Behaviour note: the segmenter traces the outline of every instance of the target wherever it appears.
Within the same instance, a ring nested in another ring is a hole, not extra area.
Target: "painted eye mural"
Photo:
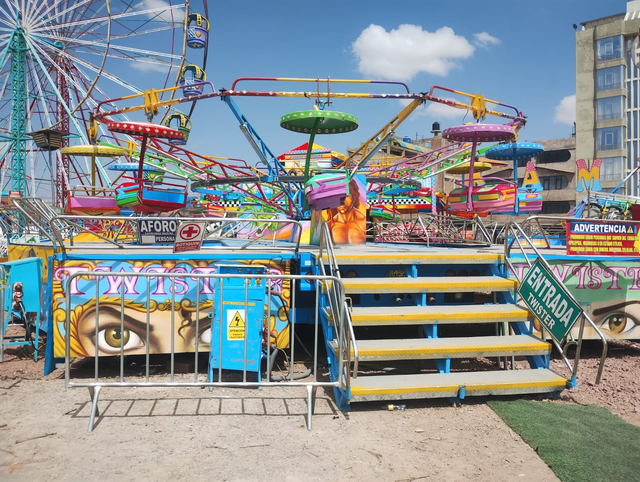
[[[71,356],[101,356],[127,354],[160,353],[183,352],[194,352],[197,344],[199,352],[209,351],[212,338],[212,318],[216,315],[217,279],[190,277],[192,273],[215,274],[218,268],[214,261],[139,261],[133,262],[111,261],[67,261],[54,265],[53,287],[54,356],[64,356],[66,328],[66,292],[68,288],[71,304],[69,315],[69,340]],[[290,293],[289,280],[278,279],[268,284],[272,295],[265,298],[270,300],[269,319],[265,316],[272,342],[279,348],[289,348],[289,315]],[[269,274],[289,273],[288,262],[267,260],[263,262],[252,260],[249,264],[266,266]],[[147,278],[131,276],[99,276],[100,272],[135,273],[178,273],[183,275],[172,280],[160,276]],[[69,277],[75,273],[83,273],[68,283]]]
[[[619,303],[615,303],[593,309],[594,321],[598,327],[607,337],[616,338],[631,338],[638,337],[640,330],[635,333],[633,333],[637,326],[640,325],[640,300],[630,300]]]

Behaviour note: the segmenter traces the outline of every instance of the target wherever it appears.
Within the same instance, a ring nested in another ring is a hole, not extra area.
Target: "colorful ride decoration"
[[[600,181],[600,168],[602,164],[602,159],[598,158],[593,160],[590,170],[588,167],[587,163],[583,158],[576,161],[577,172],[578,176],[576,186],[576,192],[583,192],[584,190],[598,192],[602,190],[602,187]]]
[[[516,211],[498,211],[495,213],[504,214],[522,214],[542,211],[542,197],[540,193],[543,189],[537,174],[536,168],[532,161],[527,161],[525,172],[525,176],[523,180],[522,186],[518,189],[517,194]]]
[[[578,169],[578,180],[576,191],[581,193],[586,187],[588,195],[568,212],[567,216],[574,217],[608,219],[636,219],[632,214],[632,207],[640,203],[640,197],[618,194],[619,190],[640,171],[640,158],[638,158],[636,167],[608,193],[600,192],[601,188],[599,176],[602,159],[594,159],[591,170],[587,169],[587,164],[585,160],[581,159],[576,162]]]
[[[459,211],[469,211],[470,204],[474,213],[480,214],[499,211],[500,210],[513,210],[515,203],[517,184],[500,178],[482,178],[477,172],[471,184],[467,178],[467,181],[455,181],[460,186],[451,191],[448,198],[449,207],[454,210]],[[471,203],[469,197],[469,191],[471,191]],[[471,185],[471,189],[467,186]]]
[[[165,126],[144,122],[129,122],[106,121],[105,123],[108,129],[113,132],[127,134],[133,136],[138,136],[142,138],[139,159],[137,177],[116,187],[116,200],[119,207],[129,209],[139,213],[164,212],[183,208],[186,206],[187,190],[185,186],[166,183],[159,180],[149,180],[144,178],[144,163],[146,147],[149,138],[179,139],[184,140],[184,132]]]
[[[358,119],[354,116],[340,112],[315,109],[313,110],[293,112],[282,116],[280,122],[281,127],[291,131],[310,134],[305,162],[304,171],[305,196],[308,204],[314,211],[339,206],[348,193],[349,176],[346,171],[325,174],[321,174],[316,180],[310,179],[310,164],[314,138],[318,134],[332,134],[354,131],[358,126]]]
[[[115,190],[110,188],[87,186],[77,186],[68,192],[68,200],[65,209],[65,214],[80,215],[90,215],[103,216],[116,215],[121,214],[115,196]]]
[[[183,95],[187,97],[202,94],[206,77],[205,72],[198,65],[190,64],[183,67],[178,82],[182,89]]]
[[[397,209],[389,208],[383,204],[377,204],[369,207],[369,213],[372,220],[377,221],[395,221],[400,219],[400,213]]]
[[[139,163],[135,162],[129,162],[125,163],[121,162],[122,163],[113,164],[108,167],[108,170],[114,171],[122,173],[119,177],[122,177],[123,174],[129,172],[137,172],[139,169]],[[152,166],[145,163],[143,166],[143,179],[157,182],[162,180],[165,173],[161,171],[157,170]]]
[[[66,155],[91,157],[91,186],[76,186],[74,189],[67,191],[67,202],[65,208],[66,214],[85,215],[110,215],[119,214],[119,209],[112,189],[96,185],[96,158],[104,158],[106,157],[115,158],[129,154],[127,150],[119,147],[98,145],[89,144],[65,147],[61,149],[61,154]]]
[[[483,142],[492,142],[511,141],[515,139],[516,133],[514,126],[508,124],[504,125],[492,124],[469,124],[445,129],[442,134],[444,138],[451,141],[464,142],[470,142],[472,145],[470,157],[469,179],[473,179],[474,167],[476,154],[477,144]],[[474,182],[468,182],[466,199],[468,211],[474,211],[473,196]]]
[[[278,161],[282,162],[287,173],[292,176],[303,175],[305,163],[306,154],[309,147],[308,142],[287,151],[277,157]],[[346,160],[346,156],[330,149],[317,144],[313,144],[310,161],[310,171],[312,172],[317,169],[329,169],[339,162]]]
[[[190,13],[187,19],[187,46],[196,49],[201,49],[207,47],[209,28],[209,22],[205,17],[197,13]]]
[[[527,160],[527,172],[535,172],[535,168],[530,160],[544,151],[544,147],[540,144],[536,143],[522,142],[515,142],[507,144],[499,144],[488,149],[485,154],[488,159],[503,160],[513,160],[514,178],[514,182],[517,182],[517,177],[518,161]],[[518,190],[518,201],[515,205],[515,209],[513,214],[522,214],[521,207],[527,212],[539,212],[542,208],[542,197],[536,192],[542,190],[542,187],[537,179],[536,173],[536,182],[532,185],[525,177],[522,188]],[[539,190],[536,186],[534,192],[534,185],[539,186]],[[529,184],[528,188],[525,186]]]
[[[311,216],[311,222],[310,243],[318,244],[320,236],[320,227],[323,222],[327,222],[333,243],[337,245],[351,245],[364,244],[366,240],[366,180],[364,175],[356,174],[349,181],[348,192],[339,205],[322,210],[313,210]]]
[[[347,194],[348,188],[347,174],[340,170],[339,172],[318,174],[310,178],[304,185],[305,196],[312,209],[320,211],[326,209],[339,205],[341,201],[343,201]]]
[[[176,129],[183,133],[185,139],[169,139],[168,142],[175,145],[186,145],[190,131],[192,127],[190,119],[187,115],[180,113],[173,113],[166,118],[164,125],[171,128]]]
[[[507,206],[512,208],[515,204],[514,193],[515,192],[513,184],[498,178],[483,178],[479,173],[489,170],[494,166],[484,158],[477,158],[474,164],[473,183],[473,212],[477,214],[487,214],[495,209],[500,209]],[[464,179],[454,183],[461,187],[453,188],[448,197],[448,208],[452,211],[467,211],[468,197],[468,185],[469,179]],[[468,175],[471,163],[467,161],[456,166],[446,171],[451,174],[457,174]]]
[[[542,209],[542,197],[538,192],[543,190],[538,178],[534,163],[528,161],[522,187],[518,189],[517,183],[494,177],[481,177],[478,173],[474,173],[473,201],[474,205],[473,212],[480,215],[487,214],[509,214],[513,215],[520,214],[538,212]],[[449,208],[456,211],[465,209],[467,201],[467,181],[457,182],[461,187],[452,190],[448,198]],[[464,166],[460,166],[448,172],[455,172]]]

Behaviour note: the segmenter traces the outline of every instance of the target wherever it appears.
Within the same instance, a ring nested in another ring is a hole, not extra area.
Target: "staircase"
[[[334,252],[345,290],[355,337],[350,354],[352,370],[356,367],[343,390],[335,390],[340,409],[348,409],[351,402],[433,398],[449,398],[454,402],[469,396],[504,395],[559,392],[567,387],[568,380],[548,369],[551,345],[532,335],[530,330],[532,314],[514,304],[514,294],[518,282],[504,277],[502,255],[486,250],[409,247],[377,248],[364,246],[359,248],[335,248]],[[337,366],[339,353],[331,311],[328,307],[324,312],[323,325],[330,365]],[[511,369],[506,369],[513,357],[526,357],[528,369],[516,369],[512,360]],[[338,377],[338,372],[333,368],[331,377]]]

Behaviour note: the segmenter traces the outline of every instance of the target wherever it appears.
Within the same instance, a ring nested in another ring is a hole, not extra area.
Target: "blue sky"
[[[246,76],[403,80],[413,92],[427,91],[435,84],[514,105],[528,117],[527,126],[521,131],[520,140],[534,141],[569,136],[574,115],[571,100],[562,100],[575,94],[575,31],[571,25],[627,11],[625,0],[538,0],[532,2],[485,0],[383,2],[378,0],[304,2],[292,0],[273,2],[248,0],[231,7],[209,3],[211,27],[207,77],[218,88],[230,88],[235,78]],[[200,153],[255,160],[255,156],[240,131],[229,109],[218,99],[199,102],[192,120],[193,128],[188,147]],[[308,99],[241,98],[237,103],[250,122],[276,155],[307,141],[307,136],[286,131],[279,126],[279,115],[292,111],[313,108]],[[316,138],[316,142],[339,151],[359,145],[400,111],[400,101],[355,99],[335,101],[330,109],[351,113],[360,119],[360,128],[351,133]],[[395,134],[412,137],[429,137],[433,121],[439,121],[442,128],[474,120],[463,111],[442,109],[429,102],[401,125]],[[255,82],[243,84],[249,90],[308,90],[310,85]],[[364,84],[355,91],[380,92],[376,86]],[[196,64],[202,52],[191,50],[187,56]],[[486,121],[504,123],[500,118]]]
[[[575,115],[575,24],[625,12],[626,0],[537,0],[533,1],[477,0],[399,0],[395,2],[376,0],[324,0],[316,3],[297,0],[248,0],[227,4],[205,0],[190,0],[191,12],[204,12],[203,1],[208,1],[210,28],[206,75],[216,89],[229,88],[238,77],[280,77],[391,80],[407,82],[411,92],[428,92],[432,86],[438,85],[512,105],[528,117],[527,125],[520,133],[520,141],[536,141],[570,136]],[[126,17],[115,27],[109,59],[93,95],[113,98],[132,93],[112,81],[118,77],[141,90],[162,87],[168,71],[162,74],[140,54],[135,61],[122,60],[131,50],[118,51],[115,46],[171,53],[172,36],[153,29],[163,22],[147,23],[153,12],[164,11],[160,16],[176,23],[174,53],[180,53],[183,12],[173,9],[173,19],[167,5],[181,4],[183,0],[146,0],[137,4],[138,17]],[[217,98],[198,102],[191,120],[193,126],[187,148],[200,154],[244,159],[253,164],[258,160],[229,108]],[[242,112],[276,156],[307,141],[309,137],[282,129],[278,124],[282,114],[314,108],[311,100],[302,98],[234,98]],[[350,113],[359,119],[359,129],[349,133],[317,137],[315,142],[345,154],[347,147],[357,147],[398,114],[404,106],[397,99],[337,99],[328,109]],[[396,135],[413,138],[430,137],[433,121],[444,128],[474,121],[468,112],[429,102],[414,112],[396,131]],[[245,90],[314,91],[315,83],[249,82],[240,85]],[[389,93],[398,91],[372,84],[349,86],[333,83],[331,91]],[[203,50],[187,49],[187,62],[202,66]],[[131,8],[128,0],[111,0],[112,13]],[[138,36],[126,35],[132,25],[153,33]],[[84,44],[71,42],[68,46],[82,52]],[[100,58],[89,53],[86,59],[99,65]],[[142,111],[131,115],[134,120],[145,120]],[[489,117],[486,122],[505,123],[504,119]],[[442,97],[465,100],[440,91]],[[45,164],[41,159],[36,170],[40,172]],[[85,69],[86,78],[92,79],[92,71]],[[48,190],[46,181],[37,190]],[[96,40],[88,35],[83,41]]]

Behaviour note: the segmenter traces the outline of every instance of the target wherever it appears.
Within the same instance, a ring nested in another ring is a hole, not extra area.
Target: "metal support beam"
[[[26,196],[26,134],[27,118],[26,111],[27,103],[26,80],[26,43],[22,29],[18,29],[13,37],[10,48],[11,55],[10,78],[12,101],[11,136],[11,190],[20,192],[21,196]]]

